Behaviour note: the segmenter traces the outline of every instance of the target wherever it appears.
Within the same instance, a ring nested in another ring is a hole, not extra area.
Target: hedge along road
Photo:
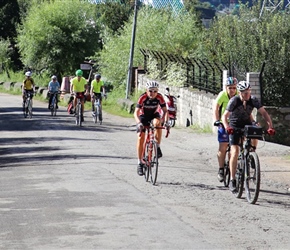
[[[249,205],[245,198],[237,199],[221,184],[217,181],[216,136],[211,134],[199,134],[185,128],[173,128],[168,138],[163,138],[162,144],[163,156],[160,160],[160,168],[156,187],[147,182],[136,173],[136,133],[133,119],[117,117],[104,113],[103,126],[93,124],[89,111],[85,115],[85,124],[80,128],[76,126],[73,118],[61,107],[56,117],[51,117],[46,103],[34,101],[34,115],[32,119],[24,119],[21,110],[21,97],[0,93],[0,158],[1,162],[0,175],[0,249],[237,249],[284,249],[289,248],[290,219],[289,214],[290,199],[287,190],[289,182],[289,164],[282,156],[289,154],[289,147],[268,143],[260,143],[257,151],[260,156],[262,175],[261,193],[257,205]]]

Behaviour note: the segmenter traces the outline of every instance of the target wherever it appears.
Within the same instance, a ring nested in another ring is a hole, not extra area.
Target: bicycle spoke
[[[246,196],[249,203],[254,204],[255,204],[258,199],[260,188],[260,165],[259,161],[258,156],[255,152],[250,152],[248,159],[246,173],[245,184]]]

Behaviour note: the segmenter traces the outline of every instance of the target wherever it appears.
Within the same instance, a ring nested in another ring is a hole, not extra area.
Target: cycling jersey
[[[158,92],[156,98],[152,99],[149,98],[146,92],[139,97],[139,98],[137,102],[136,107],[141,109],[141,115],[148,116],[153,116],[160,104],[161,109],[162,108],[167,106],[163,97],[160,93],[159,94]]]
[[[81,77],[79,82],[78,77],[76,77],[71,80],[71,84],[73,87],[73,92],[85,92],[85,86],[87,83],[86,79],[82,77]]]
[[[229,123],[230,127],[237,128],[244,128],[245,125],[251,125],[251,114],[254,108],[257,108],[258,111],[262,106],[260,102],[255,96],[251,96],[249,100],[243,102],[240,97],[241,96],[233,96],[235,97],[231,98],[226,109],[230,112]]]
[[[26,90],[33,90],[34,80],[32,78],[28,78],[24,80],[23,83],[23,89]]]
[[[225,111],[227,106],[230,99],[228,94],[227,91],[221,91],[218,95],[216,99],[216,103],[219,104],[220,108],[219,115],[220,118],[224,112]],[[237,96],[237,93],[236,94]]]
[[[98,83],[95,78],[91,83],[93,90],[94,93],[101,93],[101,87],[104,86],[104,83],[101,79]]]

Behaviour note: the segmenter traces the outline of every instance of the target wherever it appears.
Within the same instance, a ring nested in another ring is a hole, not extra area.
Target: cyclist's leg
[[[155,137],[157,144],[157,152],[158,158],[162,157],[162,152],[160,147],[161,143],[162,133],[162,129],[156,129],[154,132]],[[159,113],[156,113],[154,118],[153,121],[153,125],[156,126],[162,126],[161,121]]]
[[[219,145],[219,147],[217,155],[219,166],[218,177],[219,181],[223,181],[224,174],[224,170],[225,158],[228,145],[228,142],[220,142]]]
[[[136,144],[138,161],[137,171],[138,175],[143,175],[143,165],[144,165],[143,161],[142,157],[143,158],[144,143],[145,137],[144,129],[140,137],[140,132],[137,127],[136,131],[137,133],[137,146]],[[148,123],[144,116],[141,115],[139,118],[142,124],[144,125],[148,125]]]
[[[76,95],[74,95],[73,104],[74,113],[76,113],[76,109],[77,101]]]
[[[48,109],[50,109],[51,104],[53,96],[53,94],[51,93],[49,93],[49,100]]]

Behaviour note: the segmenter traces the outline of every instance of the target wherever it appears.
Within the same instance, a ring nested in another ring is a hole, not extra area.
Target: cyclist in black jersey
[[[134,117],[137,124],[137,133],[142,132],[145,126],[149,125],[152,120],[154,126],[161,126],[163,121],[167,127],[168,125],[168,114],[166,104],[164,99],[162,95],[158,91],[159,86],[158,82],[154,81],[150,81],[146,83],[146,92],[142,94],[139,98],[135,108]],[[146,133],[142,133],[140,137],[138,133],[137,145],[137,149],[138,163],[137,171],[138,175],[143,175],[143,163],[141,158],[144,144],[145,134]],[[162,132],[161,128],[155,131],[155,136],[157,143],[157,153],[159,158],[162,157],[162,152],[160,147]],[[158,113],[158,108],[161,108],[163,112]]]
[[[252,125],[251,115],[254,108],[256,108],[266,121],[268,125],[268,129],[267,131],[269,135],[274,135],[275,131],[273,127],[272,121],[269,115],[258,99],[254,96],[251,95],[251,91],[250,84],[245,81],[240,81],[237,86],[238,91],[239,95],[231,98],[224,113],[222,117],[222,121],[226,130],[229,135],[229,140],[231,147],[231,155],[229,164],[230,166],[231,180],[229,186],[230,191],[236,192],[236,182],[235,177],[237,165],[238,156],[239,152],[239,145],[240,133],[234,133],[235,130],[242,129],[247,125]]]

